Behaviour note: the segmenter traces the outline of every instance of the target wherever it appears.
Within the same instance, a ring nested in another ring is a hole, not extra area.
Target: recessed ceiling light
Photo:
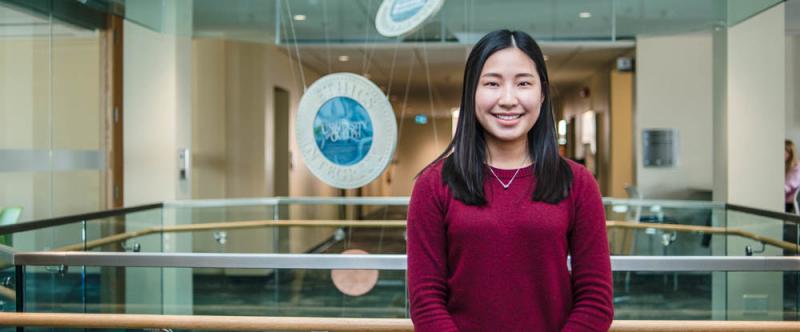
[[[339,61],[342,62],[346,62],[350,60],[349,56],[345,55],[340,55],[338,58]]]
[[[593,15],[589,12],[580,12],[579,15],[580,18],[591,18],[592,16]]]
[[[301,14],[297,14],[299,15],[294,15],[294,20],[298,21],[302,21],[306,20],[306,16]]]

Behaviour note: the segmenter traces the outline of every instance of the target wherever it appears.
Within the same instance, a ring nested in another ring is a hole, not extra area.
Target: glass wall
[[[86,19],[67,21],[72,12],[48,1],[46,5],[2,0],[0,4],[0,130],[0,211],[7,208],[22,210],[17,218],[4,219],[4,224],[99,210],[105,208],[105,116],[106,108],[103,34]]]

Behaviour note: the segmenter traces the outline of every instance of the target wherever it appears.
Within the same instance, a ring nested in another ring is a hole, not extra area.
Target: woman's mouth
[[[524,114],[491,114],[495,117],[502,120],[509,120],[507,121],[514,120],[519,118]]]

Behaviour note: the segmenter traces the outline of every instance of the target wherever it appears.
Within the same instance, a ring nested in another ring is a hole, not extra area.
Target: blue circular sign
[[[372,145],[374,132],[372,122],[365,108],[358,102],[352,98],[339,96],[327,100],[319,109],[313,121],[313,133],[316,144],[324,157],[334,164],[341,166],[349,166],[358,163],[368,154]]]
[[[379,87],[364,77],[350,73],[334,73],[322,77],[309,86],[301,98],[295,120],[296,143],[305,165],[312,174],[327,184],[337,188],[352,189],[366,185],[381,176],[393,158],[397,140],[397,127],[395,115],[389,101]]]
[[[396,0],[391,8],[390,17],[396,22],[403,21],[408,19],[412,17],[418,13],[426,4],[427,0]]]
[[[383,1],[376,15],[375,24],[376,30],[382,35],[388,37],[395,37],[409,34],[423,25],[441,9],[446,0],[383,0]]]

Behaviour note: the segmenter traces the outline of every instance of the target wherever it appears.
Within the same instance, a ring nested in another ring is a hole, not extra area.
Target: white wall
[[[729,203],[782,212],[784,195],[781,189],[784,177],[782,151],[785,130],[786,96],[786,42],[784,20],[784,4],[780,4],[729,29],[727,35],[727,101],[725,143],[727,158],[726,198]],[[774,272],[741,273],[731,272],[727,274],[727,304],[728,319],[779,320],[783,318],[783,273]],[[783,231],[782,221],[729,211],[727,215],[727,227],[741,229],[772,238],[782,239]],[[746,298],[751,295],[767,296],[766,312],[756,313],[746,311]],[[758,248],[759,244],[739,238],[730,238],[727,242],[728,255],[742,255],[744,246],[749,245]],[[783,251],[768,246],[761,256],[781,256]]]
[[[689,197],[692,189],[711,190],[713,186],[712,163],[713,146],[712,103],[712,41],[709,32],[668,36],[637,36],[636,59],[637,63],[635,120],[636,164],[636,180],[639,190],[645,198],[662,199],[684,199]],[[652,168],[643,166],[642,131],[648,128],[675,128],[678,132],[678,165],[672,168]]]
[[[174,37],[149,30],[125,20],[124,77],[124,181],[124,205],[128,206],[172,200],[176,199],[177,177],[177,153],[178,145],[176,131],[178,125],[176,92],[175,51],[176,45]]]
[[[398,127],[402,126],[402,131],[398,131],[399,137],[395,163],[390,165],[391,175],[390,191],[392,196],[410,196],[416,175],[426,166],[442,153],[451,139],[452,122],[450,117],[436,118],[436,135],[434,135],[434,119],[429,117],[426,125],[416,124],[413,117],[398,120]]]
[[[800,144],[800,34],[786,35],[786,118],[785,122],[786,138],[791,139],[797,144]]]
[[[784,5],[780,4],[728,30],[728,88],[727,92],[728,142],[728,202],[768,210],[783,211],[783,155],[784,125],[786,105],[785,85],[786,65],[786,46],[784,20]]]

